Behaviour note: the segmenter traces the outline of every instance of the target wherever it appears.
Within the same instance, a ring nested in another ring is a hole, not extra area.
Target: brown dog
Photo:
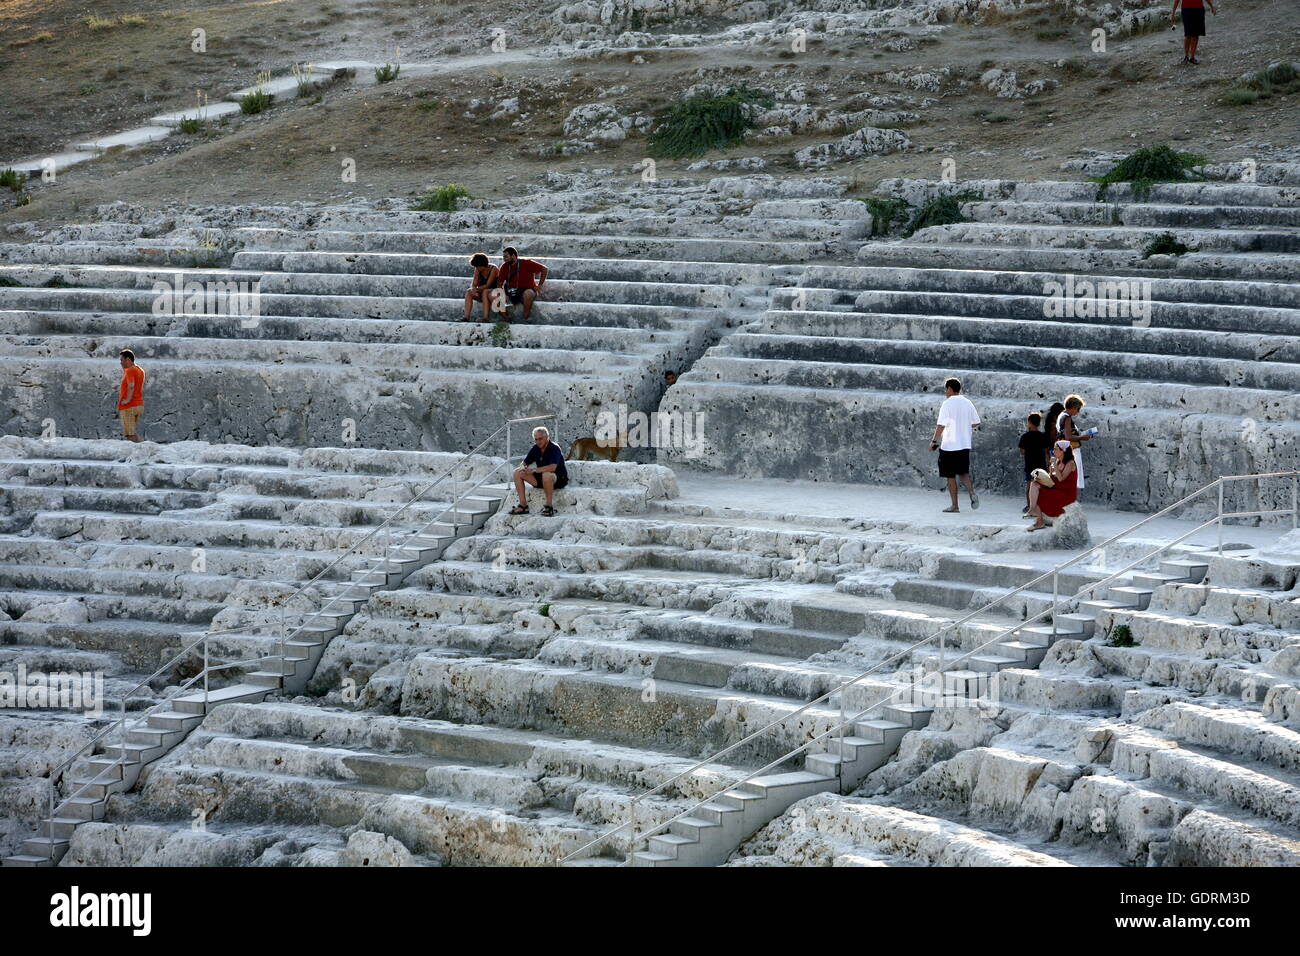
[[[604,444],[594,437],[586,437],[575,440],[571,445],[567,456],[567,460],[588,460],[588,456],[602,457],[611,462],[616,462],[622,449],[627,447],[627,433],[621,433],[614,444]]]

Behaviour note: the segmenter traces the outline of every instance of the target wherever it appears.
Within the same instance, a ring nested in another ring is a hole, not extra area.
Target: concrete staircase
[[[397,545],[387,546],[380,558],[353,572],[334,592],[319,598],[316,610],[294,617],[287,640],[262,637],[258,643],[274,647],[276,652],[239,662],[233,682],[228,682],[230,665],[209,660],[204,639],[203,664],[217,673],[211,679],[225,686],[209,688],[206,672],[189,679],[180,688],[203,687],[160,700],[139,717],[127,717],[124,703],[120,721],[97,736],[97,754],[73,761],[63,796],[50,816],[40,822],[38,836],[23,841],[19,853],[6,858],[3,865],[20,866],[55,865],[67,851],[72,833],[81,822],[102,819],[109,796],[133,788],[144,768],[172,750],[214,709],[224,704],[262,701],[269,694],[302,694],[328,644],[376,594],[399,586],[409,575],[441,557],[450,544],[479,530],[497,509],[509,489],[503,485],[485,485],[476,493],[465,493],[446,505],[434,505],[435,516],[414,531],[397,535]],[[172,669],[193,651],[193,640],[208,634],[186,636],[187,652],[156,673]],[[69,463],[61,460],[57,467],[66,478]],[[9,466],[10,475],[23,469],[16,461]],[[82,468],[94,468],[92,458]],[[29,478],[34,469],[27,458]],[[53,775],[49,786],[58,786]]]

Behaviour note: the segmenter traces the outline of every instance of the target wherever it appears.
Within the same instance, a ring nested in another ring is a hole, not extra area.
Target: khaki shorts
[[[127,436],[136,436],[138,423],[143,409],[142,405],[136,406],[119,409],[119,414],[123,427],[124,434]]]

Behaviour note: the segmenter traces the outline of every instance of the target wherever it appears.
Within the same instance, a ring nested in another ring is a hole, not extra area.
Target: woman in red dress
[[[1046,517],[1058,517],[1068,505],[1078,500],[1078,476],[1070,441],[1062,440],[1055,443],[1049,469],[1050,487],[1037,478],[1030,488],[1030,513],[1037,520],[1028,530],[1033,531],[1047,527]]]

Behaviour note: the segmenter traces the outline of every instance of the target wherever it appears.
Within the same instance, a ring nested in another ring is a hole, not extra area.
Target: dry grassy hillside
[[[1300,60],[1300,34],[1279,0],[1241,0],[1212,17],[1199,68],[1180,65],[1181,30],[1152,29],[1110,39],[1105,54],[1090,50],[1092,22],[1041,6],[1008,15],[984,10],[978,21],[876,29],[866,40],[809,31],[806,51],[794,53],[779,16],[765,40],[668,48],[663,23],[643,35],[602,28],[604,40],[572,41],[554,3],[524,11],[512,4],[266,0],[240,3],[128,0],[85,2],[0,0],[0,87],[5,117],[0,163],[58,151],[74,140],[140,125],[159,112],[191,106],[199,89],[215,101],[264,72],[285,76],[294,64],[346,59],[400,60],[409,68],[394,82],[378,86],[366,73],[318,94],[69,170],[56,187],[33,185],[30,206],[4,213],[11,218],[60,217],[87,205],[109,200],[278,201],[409,195],[444,182],[462,182],[476,195],[498,197],[553,170],[608,168],[631,176],[648,151],[644,133],[659,112],[700,81],[772,91],[780,104],[829,110],[829,127],[751,138],[725,157],[762,157],[769,172],[797,173],[796,150],[843,135],[834,118],[869,99],[909,115],[893,123],[911,142],[905,151],[847,159],[828,168],[870,183],[890,175],[939,176],[941,159],[953,157],[960,177],[1058,175],[1061,159],[1160,141],[1225,160],[1267,155],[1300,142],[1300,94],[1290,90],[1244,106],[1227,100],[1238,75],[1280,59]],[[604,103],[637,123],[621,138],[586,141],[565,126],[573,108]],[[1000,97],[979,81],[993,67],[1015,72],[1020,86],[1042,80],[1045,91],[1017,98]],[[191,30],[206,30],[207,53],[191,52]],[[342,181],[342,159],[356,160],[356,183]],[[497,23],[506,30],[506,50],[490,47]],[[688,164],[670,160],[660,174],[679,172]],[[711,28],[732,29],[737,21],[721,18]],[[708,20],[682,26],[708,32]]]

